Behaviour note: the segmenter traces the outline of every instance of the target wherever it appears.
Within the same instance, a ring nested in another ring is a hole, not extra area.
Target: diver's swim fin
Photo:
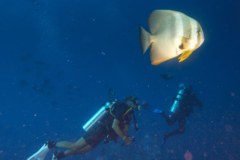
[[[166,140],[163,140],[159,148],[159,149],[163,147],[163,146],[166,142]]]
[[[30,157],[26,160],[44,160],[44,158],[45,158],[47,154],[50,149],[55,148],[56,143],[54,141],[50,140],[51,141],[48,141],[35,153]]]
[[[48,148],[48,144],[44,144],[39,150],[26,160],[44,160],[45,157],[50,149]]]
[[[163,141],[162,142],[159,148],[159,149],[163,147],[165,144],[168,138],[170,137],[169,134],[165,133],[164,134]]]

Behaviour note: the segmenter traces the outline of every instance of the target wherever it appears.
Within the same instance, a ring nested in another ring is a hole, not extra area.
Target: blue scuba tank
[[[105,119],[108,114],[109,116],[109,110],[113,105],[114,104],[117,102],[115,101],[111,102],[104,103],[106,104],[104,105],[89,119],[83,126],[83,128],[86,132],[95,126],[100,122]]]
[[[173,103],[172,107],[170,111],[174,113],[178,112],[179,108],[181,104],[180,104],[183,99],[185,94],[186,94],[186,90],[184,89],[180,89],[176,97],[176,98]]]

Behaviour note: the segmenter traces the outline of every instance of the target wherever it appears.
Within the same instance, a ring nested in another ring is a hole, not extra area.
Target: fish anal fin
[[[184,52],[183,53],[178,59],[179,59],[179,62],[181,62],[188,58],[192,53],[194,50],[188,50]]]
[[[159,45],[159,41],[158,43],[154,43],[154,41],[151,45],[150,56],[151,64],[153,65],[157,65],[173,58],[177,56],[175,53],[175,52],[174,48],[168,47],[166,47],[167,49],[161,46],[168,45],[166,44]]]
[[[160,59],[162,60],[155,61],[150,64],[154,65],[157,65],[171,59],[173,58],[166,58],[164,59]]]

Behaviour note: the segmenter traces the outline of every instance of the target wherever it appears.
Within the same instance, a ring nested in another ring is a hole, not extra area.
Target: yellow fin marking
[[[193,50],[189,50],[184,52],[183,53],[178,59],[179,59],[179,62],[181,62],[188,58],[192,53],[194,50],[193,48]]]

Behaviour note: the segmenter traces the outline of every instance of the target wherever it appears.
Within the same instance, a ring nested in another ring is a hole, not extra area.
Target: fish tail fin
[[[139,25],[139,29],[140,29],[139,35],[140,43],[142,51],[142,54],[144,54],[151,44],[151,34],[145,30],[142,26]]]

